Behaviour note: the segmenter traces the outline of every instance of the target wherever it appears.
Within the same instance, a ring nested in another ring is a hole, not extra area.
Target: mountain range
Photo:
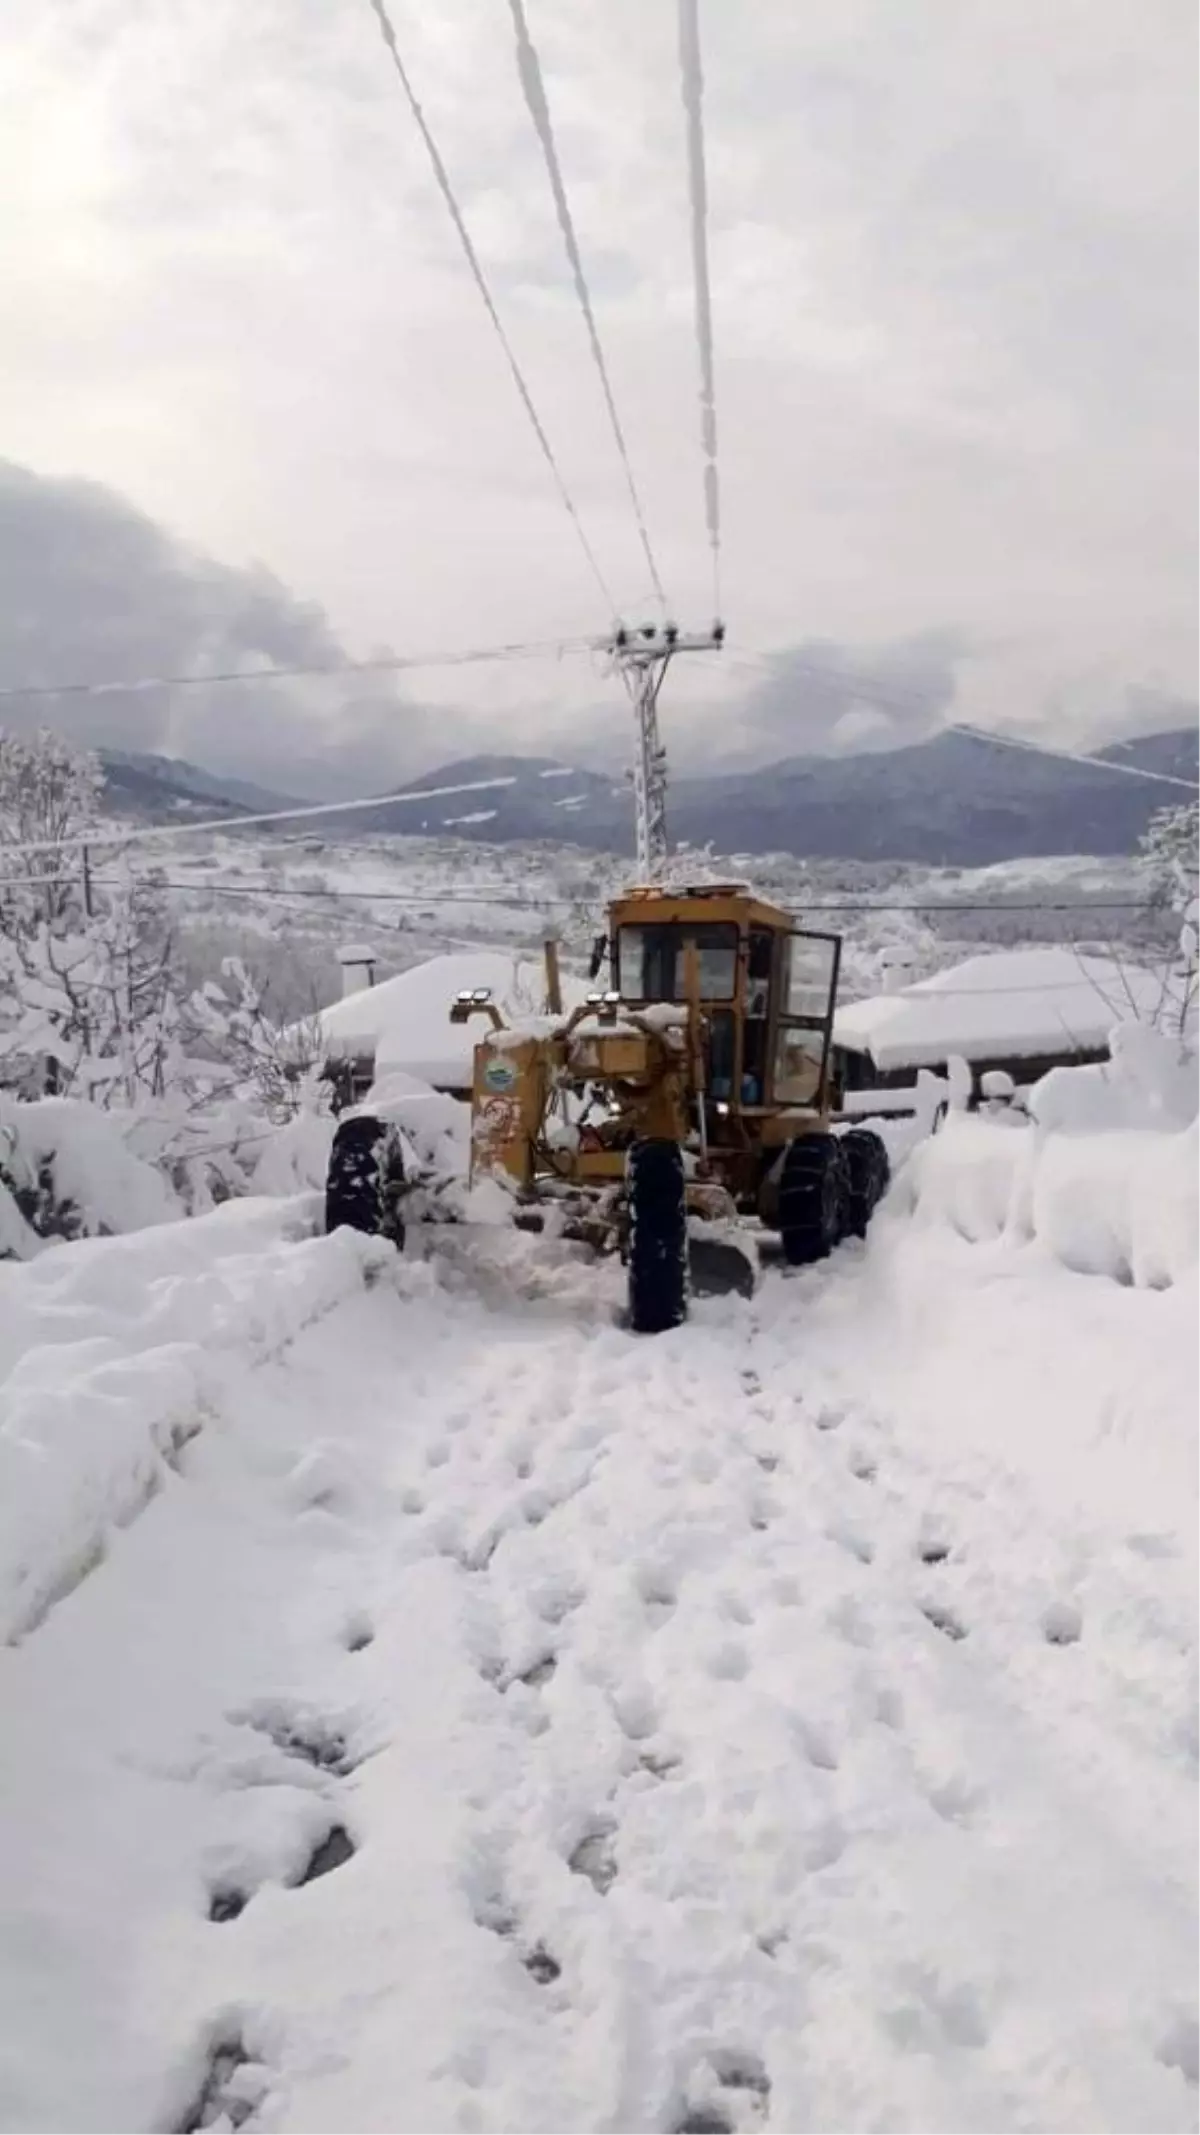
[[[1170,778],[1197,781],[1197,731],[1184,727],[1116,744],[1098,752],[1095,764],[990,744],[955,729],[899,749],[833,757],[794,756],[757,769],[673,780],[668,791],[668,823],[672,841],[730,853],[786,852],[802,856],[964,866],[1064,853],[1118,854],[1133,850],[1153,811],[1187,796]],[[540,757],[479,755],[440,766],[403,790],[415,796],[444,786],[495,787],[417,802],[382,796],[377,810],[323,819],[322,833],[450,834],[487,842],[550,840],[621,853],[633,850],[633,799],[628,781]],[[226,779],[180,759],[102,750],[108,806],[116,813],[156,821],[253,813],[290,805],[287,796],[243,781]],[[1098,767],[1103,764],[1163,774],[1163,783]]]

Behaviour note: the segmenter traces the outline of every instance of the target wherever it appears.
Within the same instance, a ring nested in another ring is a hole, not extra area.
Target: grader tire
[[[787,1146],[779,1187],[779,1223],[784,1258],[790,1266],[808,1265],[827,1257],[846,1232],[848,1211],[848,1173],[840,1141],[830,1134],[814,1133],[797,1137]]]
[[[663,1139],[647,1139],[634,1143],[629,1153],[627,1175],[630,1222],[628,1253],[628,1294],[630,1327],[636,1333],[656,1334],[680,1325],[686,1316],[688,1252],[683,1156],[676,1142]]]
[[[885,1144],[877,1133],[867,1128],[852,1128],[840,1139],[847,1171],[846,1230],[849,1235],[864,1237],[873,1210],[886,1192],[890,1179],[890,1164]]]
[[[404,1228],[395,1207],[394,1189],[403,1173],[400,1152],[390,1147],[386,1128],[379,1120],[365,1116],[343,1121],[336,1130],[327,1172],[325,1200],[325,1227],[327,1234],[342,1226],[370,1235],[387,1235],[400,1248],[404,1244]]]

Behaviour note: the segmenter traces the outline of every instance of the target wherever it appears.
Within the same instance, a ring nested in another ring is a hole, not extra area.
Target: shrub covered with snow
[[[120,1117],[84,1102],[54,1098],[22,1103],[0,1092],[0,1258],[32,1258],[47,1241],[128,1232],[171,1221],[182,1212],[181,1201],[155,1166],[130,1150]]]

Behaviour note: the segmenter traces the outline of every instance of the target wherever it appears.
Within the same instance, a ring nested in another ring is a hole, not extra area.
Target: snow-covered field
[[[639,1342],[619,1325],[620,1272],[548,1241],[480,1230],[392,1249],[314,1230],[313,1201],[247,1202],[128,1238],[66,1245],[0,1271],[5,1415],[0,1482],[0,1593],[9,1639],[0,1676],[0,2125],[14,2129],[540,2130],[1179,2130],[1196,2125],[1194,1205],[1171,1190],[1137,1199],[1110,1153],[1105,1206],[1067,1220],[1092,1165],[1082,1136],[1062,1175],[1023,1179],[1029,1134],[965,1121],[922,1152],[867,1241],[795,1276],[770,1266],[756,1298],[699,1301],[686,1328]],[[1064,1265],[1117,1207],[1142,1223],[1141,1243]]]

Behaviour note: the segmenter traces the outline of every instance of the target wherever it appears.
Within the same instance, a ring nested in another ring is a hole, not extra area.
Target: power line
[[[224,833],[280,822],[313,819],[381,809],[394,806],[510,787],[516,783],[515,774],[488,779],[312,805],[302,805],[279,810],[162,825],[143,825],[121,832],[102,833],[93,830],[50,841],[3,844],[0,850],[23,854],[117,847],[122,849],[151,839],[173,839],[206,833]]]
[[[509,366],[513,381],[591,570],[611,614],[616,618],[616,605],[540,419],[529,388],[502,323],[439,150],[403,62],[385,0],[368,0],[415,122],[423,140],[433,172],[460,241],[469,268]]]
[[[301,678],[332,678],[359,673],[386,673],[487,663],[511,658],[569,653],[592,650],[597,640],[577,639],[515,643],[453,655],[418,657],[383,655],[367,659],[320,663],[299,663],[251,669],[241,668],[209,672],[134,677],[122,680],[72,680],[54,683],[0,685],[0,700],[80,696],[91,697],[130,694],[160,689],[259,682]]]
[[[389,903],[416,906],[455,904],[503,907],[524,903],[542,909],[569,910],[588,899],[490,884],[480,889],[393,890],[377,888],[319,888],[309,885],[279,887],[253,882],[231,883],[203,879],[168,881],[141,875],[134,882],[152,890],[195,895],[243,896],[268,901],[317,900],[326,902]],[[796,906],[802,917],[824,912],[896,914],[991,913],[1000,918],[1028,913],[1079,913],[1084,915],[1115,911],[1149,913],[1157,909],[1144,898],[1101,898],[1085,900],[1025,900],[1011,904],[998,899],[949,901],[934,897],[923,900],[804,900]],[[76,883],[74,874],[0,879],[0,890]],[[94,887],[112,889],[126,886],[116,878],[94,877]]]
[[[695,329],[700,369],[701,438],[706,526],[712,555],[714,614],[719,619],[721,602],[720,559],[721,531],[711,298],[707,238],[707,200],[703,116],[703,74],[700,44],[698,0],[678,0],[679,60],[687,146],[693,272]]]
[[[621,461],[643,551],[656,597],[665,612],[666,600],[607,369],[558,156],[542,71],[522,0],[509,0],[515,35],[518,72],[529,112],[541,145],[556,212],[619,457]]]
[[[1003,735],[962,722],[957,722],[948,729],[984,744],[1048,757],[1122,775],[1181,787],[1193,793],[1200,792],[1198,782],[1173,774],[1153,771],[1145,767],[1117,762],[1110,758],[1073,752],[1039,743],[1023,737]]]

